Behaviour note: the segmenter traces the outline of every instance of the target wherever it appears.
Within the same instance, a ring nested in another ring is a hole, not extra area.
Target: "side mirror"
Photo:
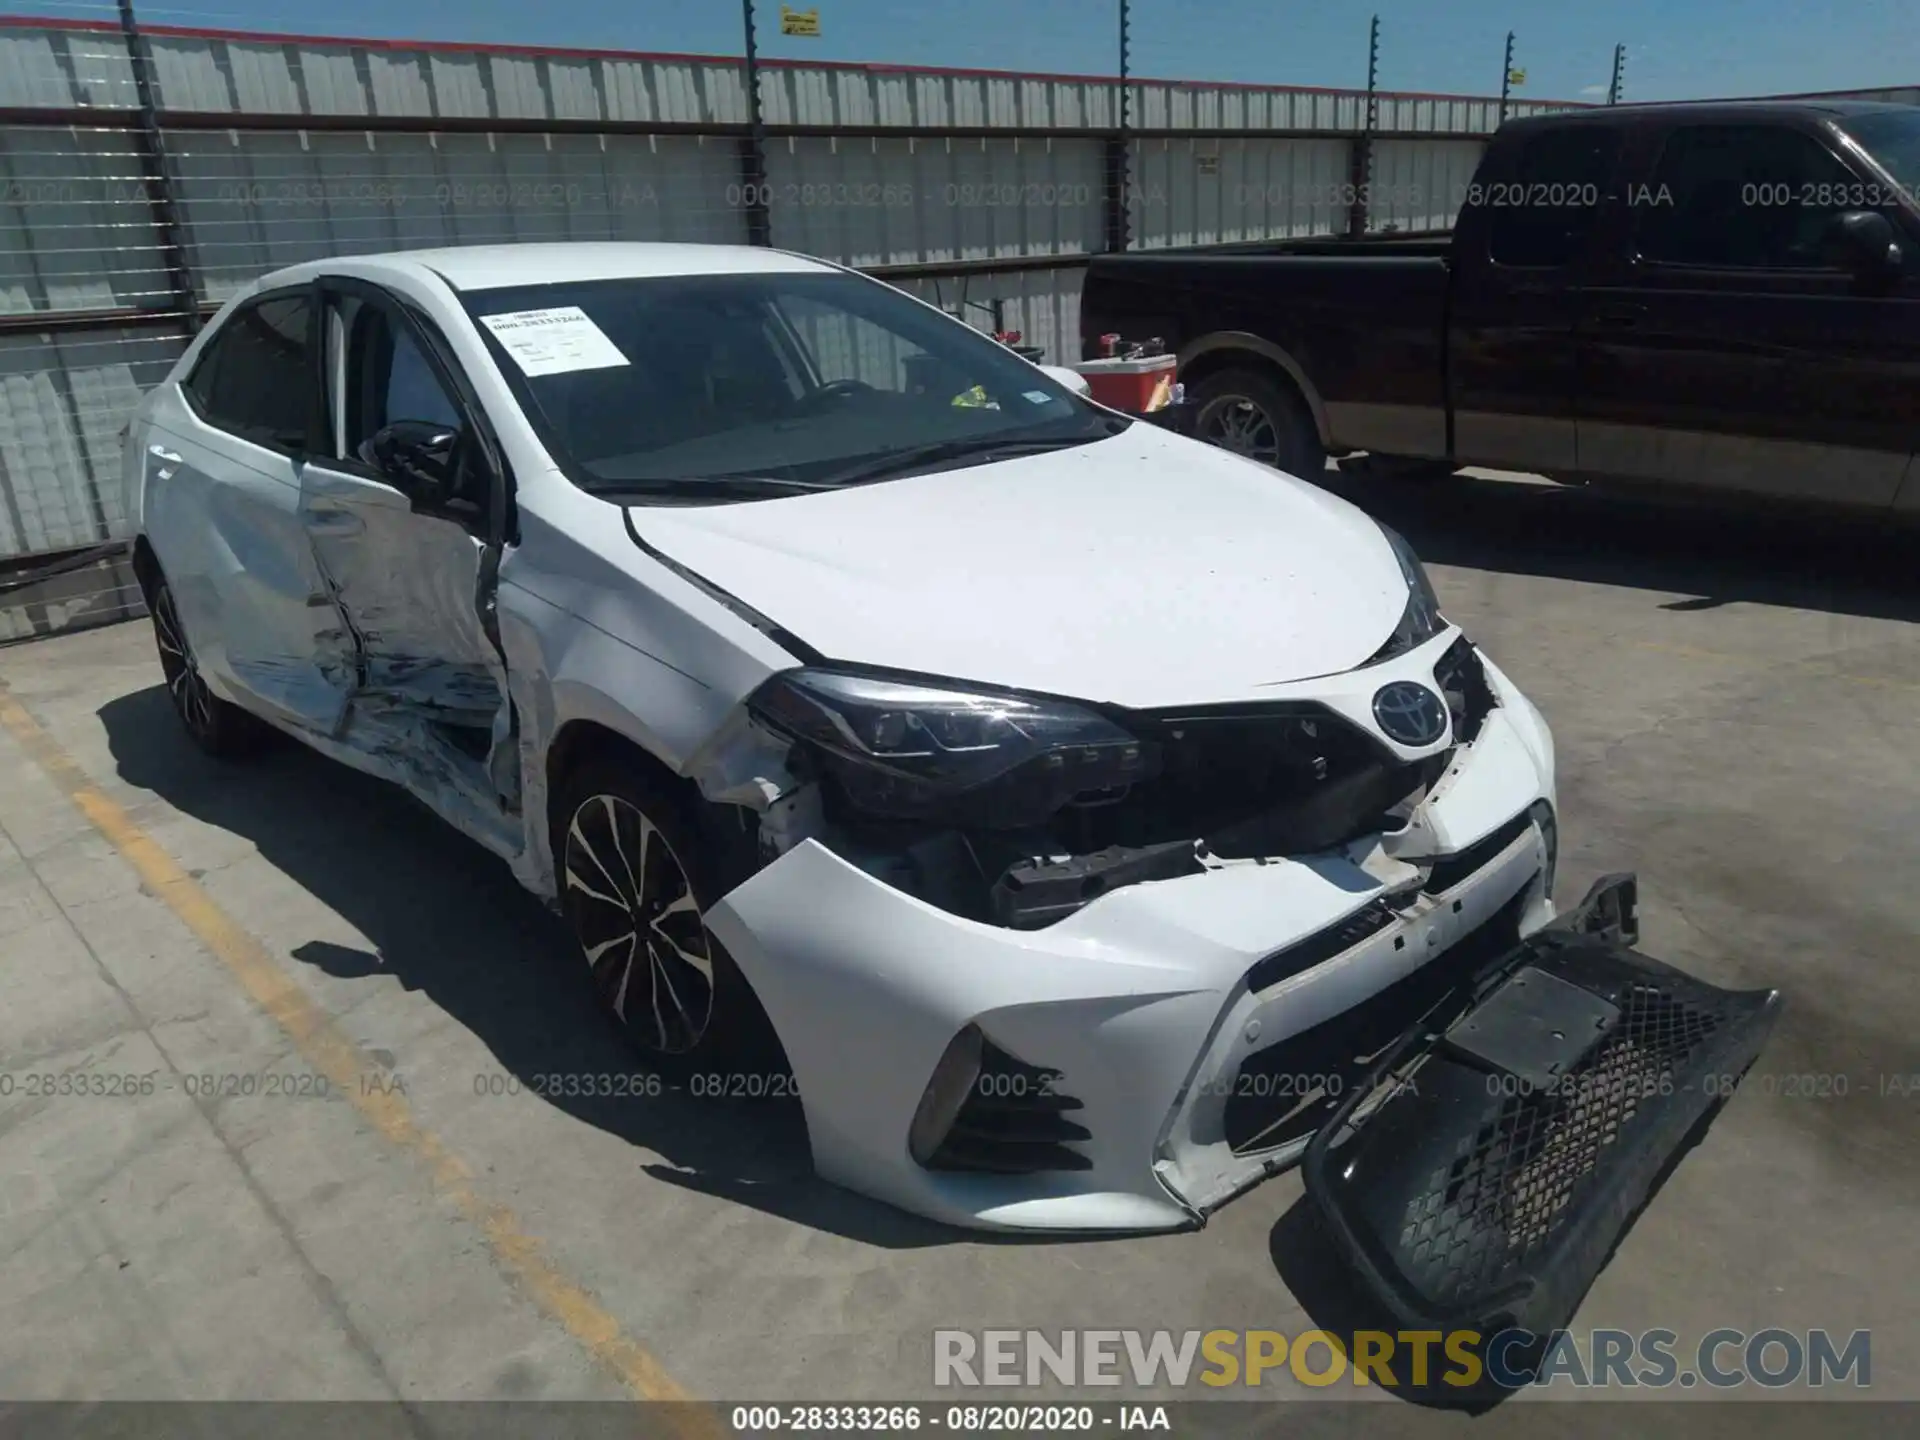
[[[1041,364],[1038,368],[1049,377],[1070,391],[1083,397],[1090,395],[1090,384],[1086,376],[1067,367]]]
[[[460,432],[443,424],[400,419],[383,427],[359,446],[360,458],[403,492],[418,506],[439,506],[452,494]]]
[[[1824,251],[1833,264],[1848,271],[1863,283],[1886,284],[1899,276],[1904,268],[1904,251],[1893,224],[1885,215],[1876,211],[1859,210],[1840,213],[1829,222],[1824,239]]]

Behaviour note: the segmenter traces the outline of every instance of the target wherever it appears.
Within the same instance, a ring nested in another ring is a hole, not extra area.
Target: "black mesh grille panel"
[[[1758,1050],[1779,1009],[1777,993],[1716,988],[1608,939],[1559,931],[1527,941],[1514,968],[1413,1031],[1373,1074],[1349,1095],[1306,1154],[1307,1184],[1336,1238],[1403,1322],[1496,1329],[1511,1323],[1539,1331],[1565,1323],[1627,1223]],[[1591,1039],[1543,1069],[1530,1025],[1593,1026]]]

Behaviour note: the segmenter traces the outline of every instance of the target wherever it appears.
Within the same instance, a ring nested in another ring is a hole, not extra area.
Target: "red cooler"
[[[1105,358],[1082,361],[1071,367],[1088,379],[1092,399],[1113,409],[1139,414],[1156,411],[1172,403],[1177,360],[1172,353],[1135,358]]]

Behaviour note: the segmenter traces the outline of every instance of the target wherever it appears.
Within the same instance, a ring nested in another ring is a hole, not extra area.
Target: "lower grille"
[[[1062,1072],[1023,1062],[989,1041],[983,1042],[980,1071],[945,1138],[927,1163],[928,1169],[1008,1174],[1091,1169],[1092,1160],[1070,1146],[1091,1138],[1091,1132],[1068,1115],[1083,1108],[1082,1102],[1061,1090]]]
[[[1228,1093],[1223,1122],[1226,1140],[1236,1154],[1275,1149],[1312,1134],[1353,1086],[1361,1082],[1379,1053],[1486,964],[1519,944],[1519,922],[1528,892],[1524,889],[1491,917],[1437,958],[1367,1000],[1321,1024],[1249,1056],[1234,1077]]]

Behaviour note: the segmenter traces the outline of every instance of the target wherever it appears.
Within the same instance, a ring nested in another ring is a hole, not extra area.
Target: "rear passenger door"
[[[1621,133],[1611,126],[1585,122],[1544,129],[1505,148],[1506,159],[1477,174],[1467,203],[1479,213],[1463,217],[1456,244],[1454,289],[1448,341],[1454,456],[1461,464],[1482,463],[1550,474],[1571,471],[1576,467],[1575,392],[1575,337],[1585,268],[1616,171]]]
[[[1601,476],[1829,502],[1871,510],[1890,506],[1907,463],[1914,417],[1920,410],[1920,296],[1911,273],[1888,292],[1863,291],[1852,275],[1829,261],[1823,241],[1830,222],[1844,211],[1870,208],[1885,186],[1856,177],[1821,127],[1783,122],[1679,124],[1651,137],[1649,180],[1631,193],[1624,253],[1614,258],[1611,273],[1587,291],[1580,328],[1579,468]],[[1898,231],[1904,219],[1887,210]]]
[[[319,407],[318,314],[311,285],[264,293],[239,305],[207,339],[190,372],[174,391],[157,396],[144,437],[145,529],[172,591],[179,618],[202,672],[217,691],[247,707],[326,734],[339,724],[352,682],[339,616],[316,566],[300,511],[300,472]]]

